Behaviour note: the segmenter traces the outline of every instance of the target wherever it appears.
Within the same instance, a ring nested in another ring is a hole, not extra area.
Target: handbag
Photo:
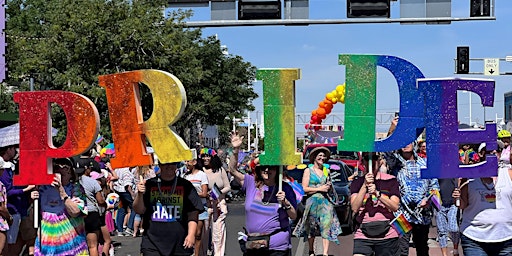
[[[385,236],[388,232],[390,228],[389,220],[385,220],[387,221],[376,221],[364,223],[361,224],[360,228],[362,232],[366,237],[371,238],[384,238]]]
[[[246,248],[247,250],[260,249],[269,249],[270,234],[268,235],[248,236],[247,239],[246,244]]]

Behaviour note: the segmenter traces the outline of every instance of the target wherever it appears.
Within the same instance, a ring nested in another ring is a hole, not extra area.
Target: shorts
[[[101,218],[98,212],[88,212],[87,216],[85,218],[85,230],[87,234],[90,233],[92,233],[100,231],[101,227]]]
[[[142,219],[141,215],[137,214],[135,214],[134,221],[139,221],[139,223]]]
[[[7,243],[10,244],[15,244],[17,240],[18,232],[19,234],[19,229],[21,222],[21,215],[19,214],[12,214],[13,222],[9,227],[9,229],[7,232]]]
[[[101,215],[100,216],[100,227],[102,227],[106,226],[105,215],[105,214]]]
[[[204,209],[204,211],[203,212],[199,214],[199,216],[198,220],[207,220],[208,218],[208,208],[205,204]]]
[[[28,215],[30,216],[23,217],[21,220],[20,226],[19,230],[20,230],[21,239],[24,241],[29,241],[34,240],[34,242],[37,235],[37,229],[33,227],[34,225],[34,216],[32,215]]]
[[[375,256],[392,256],[399,255],[399,238],[392,238],[388,239],[377,240],[369,239],[354,239],[353,254],[359,254],[367,256],[374,255],[373,253],[375,252]]]

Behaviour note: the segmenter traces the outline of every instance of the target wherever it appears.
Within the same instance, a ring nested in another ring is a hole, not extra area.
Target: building
[[[512,122],[512,91],[504,94],[504,107],[505,109],[504,114],[505,112],[504,118],[505,122]]]

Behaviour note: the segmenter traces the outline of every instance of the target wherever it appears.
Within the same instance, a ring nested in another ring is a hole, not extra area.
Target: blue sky
[[[303,78],[296,82],[296,112],[312,112],[327,93],[345,80],[344,67],[337,64],[338,54],[374,54],[398,56],[411,62],[419,68],[427,78],[452,77],[489,78],[496,80],[495,103],[494,108],[486,108],[485,115],[487,120],[494,120],[496,116],[503,117],[504,113],[503,93],[512,91],[512,76],[454,75],[454,60],[457,46],[470,46],[470,58],[504,58],[508,55],[512,55],[512,4],[507,0],[496,0],[496,21],[469,21],[453,22],[449,25],[360,24],[293,26],[265,26],[204,28],[204,36],[217,34],[223,45],[226,45],[230,54],[239,55],[259,68],[301,68]],[[378,68],[377,89],[377,113],[398,111],[398,91],[396,83],[390,73],[382,68]],[[310,5],[310,19],[342,19],[346,17],[345,0],[311,0]],[[469,94],[460,92],[458,105],[460,122],[469,122]],[[469,17],[469,0],[452,0],[452,17]],[[478,96],[472,93],[472,121],[480,123],[484,122],[484,112]],[[201,21],[209,20],[210,8],[194,8],[195,16],[190,20]],[[483,62],[471,61],[470,72],[483,72]],[[391,16],[396,19],[399,15],[399,2],[392,2]],[[512,72],[512,64],[501,61],[500,72]],[[253,102],[259,111],[263,109],[261,98]],[[343,106],[337,103],[332,112],[344,112]],[[261,97],[261,82],[255,82],[255,90]]]

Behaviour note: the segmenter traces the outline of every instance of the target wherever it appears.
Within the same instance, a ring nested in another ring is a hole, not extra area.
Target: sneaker
[[[121,232],[117,231],[117,236],[119,237],[123,237],[124,236],[123,232]]]
[[[133,236],[134,234],[134,233],[130,228],[126,228],[124,232],[123,231],[124,236]]]

